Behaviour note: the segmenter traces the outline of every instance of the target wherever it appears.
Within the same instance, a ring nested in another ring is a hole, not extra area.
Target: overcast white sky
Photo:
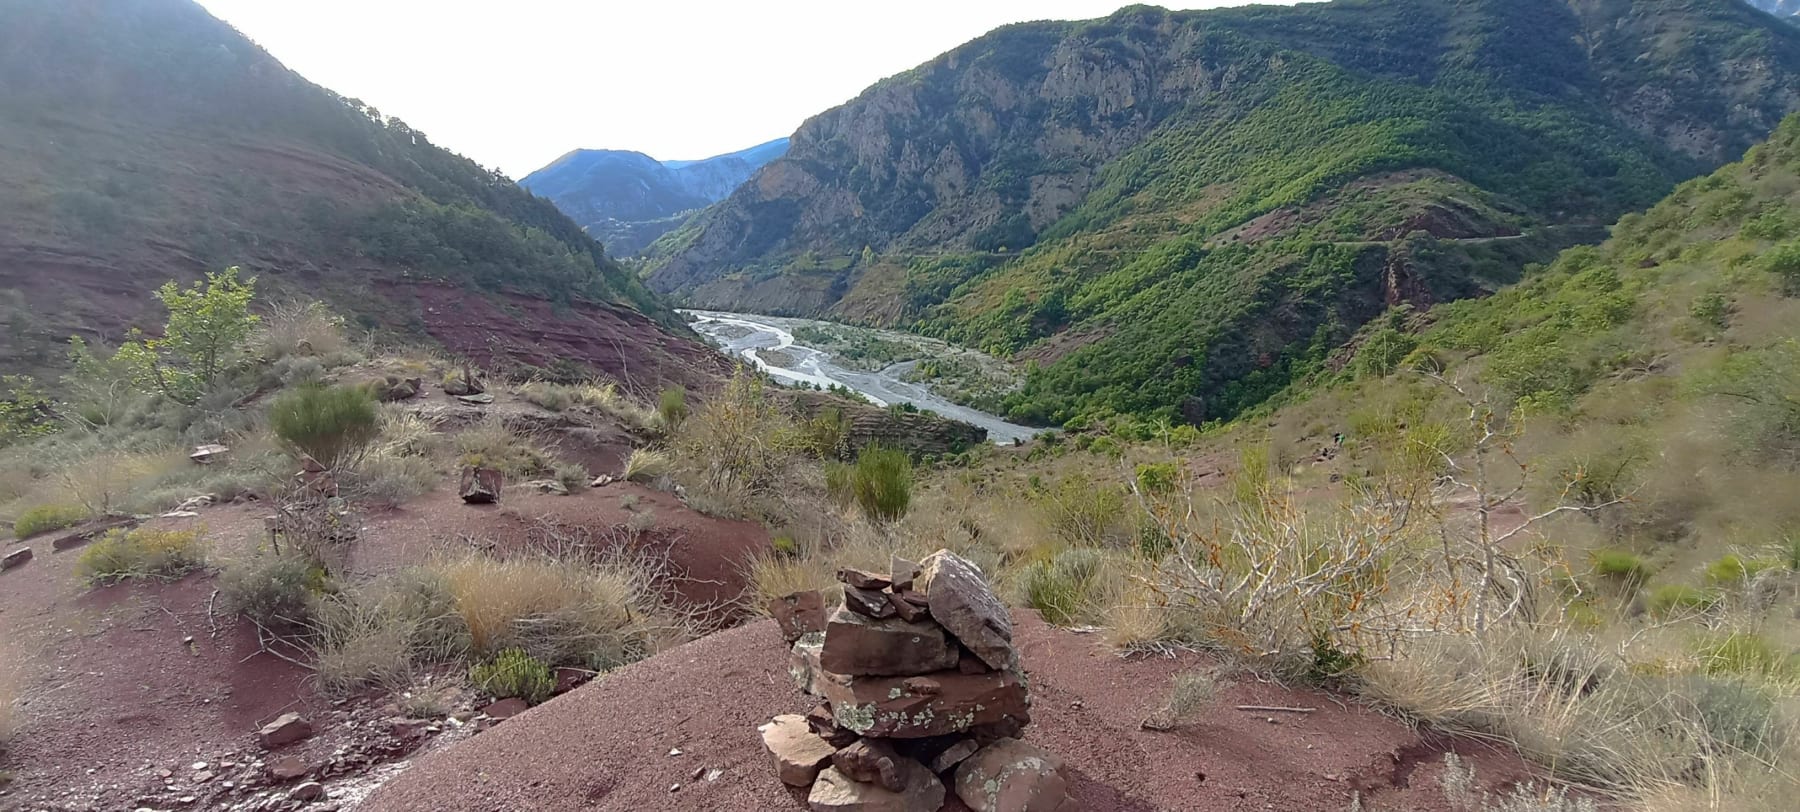
[[[1035,19],[1080,19],[1105,16],[1127,0],[783,0],[771,3],[707,0],[199,0],[205,6],[311,80],[401,118],[442,145],[518,178],[576,147],[637,149],[660,159],[693,159],[728,152],[791,133],[805,118],[848,100],[878,79],[903,71],[1002,24]],[[1241,5],[1244,0],[1194,0],[1165,4],[1173,9]]]

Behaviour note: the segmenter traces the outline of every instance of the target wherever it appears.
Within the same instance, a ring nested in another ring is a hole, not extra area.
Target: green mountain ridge
[[[731,196],[652,248],[648,282],[693,304],[897,325],[1037,363],[1024,390],[1008,402],[1012,418],[1053,422],[1115,410],[1198,422],[1239,413],[1312,369],[1366,321],[1400,302],[1421,307],[1490,291],[1631,210],[1652,204],[1678,182],[1738,156],[1799,104],[1800,34],[1734,0],[1473,0],[1458,2],[1340,0],[1332,3],[1178,13],[1136,6],[1099,21],[1010,25],[890,80],[801,126],[786,157],[771,163]]]
[[[579,331],[615,329],[644,339],[640,369],[650,369],[650,356],[685,352],[678,319],[553,205],[517,187],[509,178],[439,147],[407,123],[306,81],[190,0],[3,0],[0,35],[0,321],[9,335],[0,363],[16,370],[54,366],[70,333],[110,342],[147,314],[150,291],[167,279],[195,279],[201,272],[240,264],[277,297],[322,298],[366,327],[429,335],[454,348],[486,355],[529,355],[535,364],[566,351],[578,362],[617,362],[618,350],[580,349]]]

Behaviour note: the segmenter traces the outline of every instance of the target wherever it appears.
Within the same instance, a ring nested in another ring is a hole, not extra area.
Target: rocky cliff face
[[[1132,7],[1100,21],[1011,25],[875,86],[848,104],[810,119],[796,133],[789,152],[660,245],[650,261],[651,286],[699,305],[902,323],[1001,353],[1028,350],[1069,333],[1115,336],[1088,343],[1075,362],[1119,361],[1146,351],[1165,355],[1140,373],[1178,376],[1244,314],[1274,300],[1197,267],[1223,245],[1253,244],[1257,254],[1239,267],[1306,266],[1315,246],[1385,243],[1414,230],[1447,240],[1488,240],[1560,223],[1602,223],[1655,200],[1678,180],[1735,157],[1799,104],[1800,36],[1745,5],[1672,0],[1476,0],[1469,2],[1339,0],[1334,3],[1189,12]],[[1340,294],[1306,286],[1309,303],[1290,327],[1327,343],[1355,328],[1328,304]],[[1079,390],[1133,383],[1069,371],[1052,406],[1016,415],[1056,420],[1094,403]],[[1106,346],[1130,335],[1144,313],[1162,319],[1160,335],[1133,348]],[[1432,271],[1464,294],[1484,289],[1472,266]],[[1186,391],[1130,406],[1174,412],[1188,396],[1220,401],[1217,392]],[[1432,230],[1445,211],[1478,212],[1479,229]],[[1256,367],[1277,380],[1292,347],[1275,347]],[[1194,308],[1175,325],[1151,305],[1180,299]],[[1241,229],[1260,218],[1287,225],[1245,239]],[[1242,379],[1204,375],[1186,386],[1217,389]],[[1361,279],[1347,259],[1331,278]],[[1223,400],[1252,403],[1254,392]]]

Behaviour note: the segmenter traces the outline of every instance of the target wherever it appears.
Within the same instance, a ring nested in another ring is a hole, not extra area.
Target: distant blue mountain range
[[[690,213],[723,199],[763,165],[785,154],[789,139],[781,138],[735,152],[698,160],[658,161],[644,153],[624,150],[574,150],[522,179],[519,185],[549,200],[601,241],[611,256],[633,256],[664,233],[680,225]]]

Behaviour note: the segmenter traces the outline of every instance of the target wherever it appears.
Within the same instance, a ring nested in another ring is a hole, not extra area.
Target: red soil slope
[[[1366,809],[1446,810],[1437,781],[1444,752],[1453,748],[1474,763],[1485,781],[1517,780],[1527,772],[1515,758],[1472,744],[1433,740],[1362,707],[1343,705],[1330,696],[1255,682],[1230,683],[1197,721],[1164,733],[1142,730],[1139,723],[1164,700],[1173,674],[1198,664],[1198,657],[1119,659],[1094,638],[1047,626],[1031,612],[1018,612],[1017,635],[1034,694],[1033,723],[1026,737],[1062,755],[1073,775],[1077,796],[1087,810],[1342,810],[1360,792]],[[811,705],[790,683],[784,650],[772,623],[762,621],[708,637],[616,672],[463,743],[428,755],[374,794],[363,808],[380,812],[437,812],[441,810],[804,810],[805,797],[779,783],[755,727],[778,713],[802,712]],[[1268,714],[1235,710],[1237,704],[1315,707],[1306,714]]]

